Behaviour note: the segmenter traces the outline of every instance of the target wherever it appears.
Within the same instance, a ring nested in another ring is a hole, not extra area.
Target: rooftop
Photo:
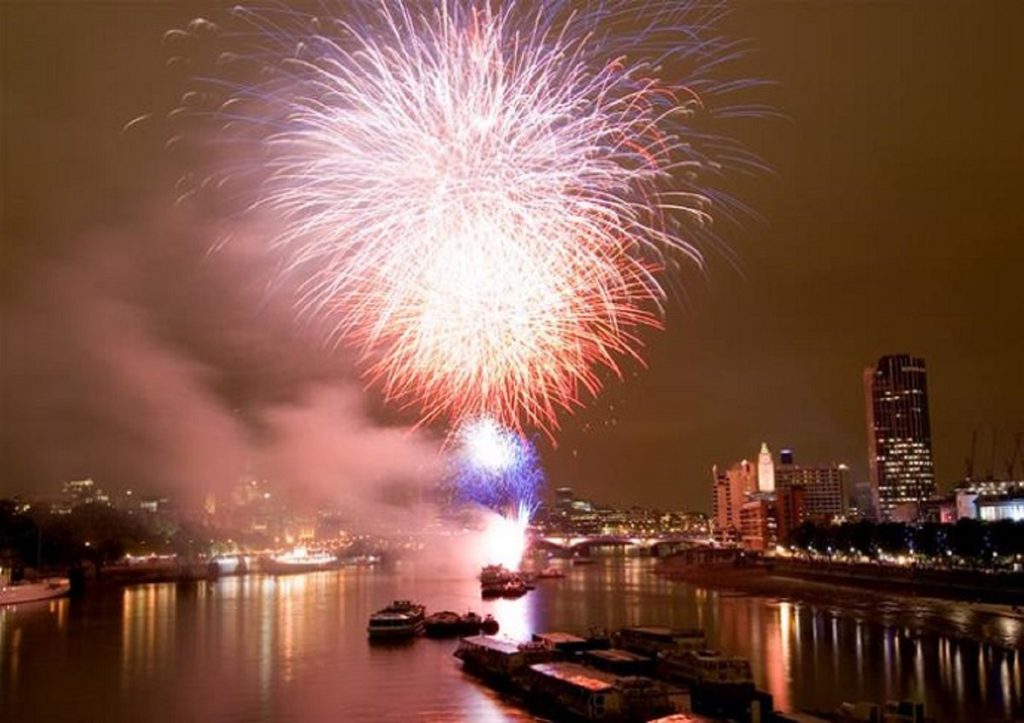
[[[530,666],[532,670],[539,674],[560,680],[573,685],[595,692],[604,691],[613,689],[616,677],[576,663],[566,663],[543,663]]]

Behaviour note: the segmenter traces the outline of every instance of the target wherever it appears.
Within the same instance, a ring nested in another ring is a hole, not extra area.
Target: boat
[[[754,690],[754,682],[750,662],[744,657],[725,655],[717,651],[704,649],[674,652],[662,654],[658,661],[658,669],[661,676],[667,679],[685,683],[691,686],[714,690],[721,694]]]
[[[529,665],[553,660],[558,656],[557,652],[540,643],[524,643],[501,637],[481,635],[461,638],[459,644],[453,655],[462,661],[465,670],[478,676],[491,679],[500,685],[514,686],[521,675],[525,672]]]
[[[645,721],[674,712],[675,708],[670,697],[670,689],[660,682],[641,676],[620,676],[574,662],[560,662],[556,661],[531,665],[525,677],[527,690],[532,701],[558,713],[560,719],[620,721]]]
[[[586,556],[577,556],[572,558],[572,565],[576,566],[591,565],[596,564],[596,560],[592,557]]]
[[[479,576],[480,581],[482,586],[485,585],[500,583],[509,578],[513,573],[503,566],[504,565],[488,565],[483,567]]]
[[[425,625],[425,609],[423,605],[415,604],[407,600],[396,600],[390,605],[374,613],[370,617],[367,629],[368,634],[371,639],[394,639],[411,638],[423,632]]]
[[[9,574],[6,570],[0,569],[0,605],[30,603],[58,598],[68,595],[71,589],[71,583],[69,578],[46,578],[38,581],[28,582],[11,582]]]
[[[553,567],[547,567],[536,574],[536,579],[558,579],[566,577],[565,573],[558,568],[551,566]]]
[[[427,637],[439,638],[472,635],[477,635],[482,632],[492,635],[498,632],[499,626],[496,620],[489,614],[483,618],[471,611],[462,616],[452,611],[440,611],[426,617],[424,623],[424,631]]]
[[[249,570],[249,562],[245,556],[237,555],[219,555],[209,560],[207,573],[209,578],[216,578],[221,576],[238,575],[245,575]]]
[[[463,664],[464,670],[485,680],[496,688],[517,694],[529,707],[542,709],[546,716],[559,720],[641,721],[671,712],[670,688],[659,682],[638,676],[619,676],[576,663],[562,660],[584,639],[559,633],[539,634],[537,641],[522,643],[500,637],[480,636],[463,638],[454,654]]]
[[[424,625],[424,631],[427,637],[441,638],[444,637],[453,637],[462,633],[462,617],[457,613],[447,610],[433,613],[425,618]]]
[[[521,574],[509,570],[501,565],[488,565],[483,568],[480,574],[481,590],[482,598],[494,598],[498,597],[511,598],[520,597],[534,587],[526,582]]]
[[[620,629],[610,637],[613,646],[638,654],[653,657],[704,649],[706,644],[704,632],[699,629],[676,629],[660,626],[633,626]]]
[[[285,553],[261,558],[260,563],[260,568],[263,572],[271,574],[292,574],[334,569],[340,565],[336,555],[325,552],[312,552],[304,547],[298,547]]]
[[[529,588],[519,577],[515,576],[500,582],[485,584],[482,585],[481,590],[482,597],[487,598],[493,598],[497,597],[508,598],[517,598],[526,594]]]

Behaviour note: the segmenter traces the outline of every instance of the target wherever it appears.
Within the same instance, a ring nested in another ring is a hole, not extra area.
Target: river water
[[[620,557],[600,560],[597,565],[568,568],[565,580],[539,580],[538,589],[518,600],[480,601],[478,583],[467,574],[439,574],[427,563],[403,562],[389,568],[344,570],[278,578],[254,575],[193,584],[160,584],[96,590],[81,598],[0,609],[0,721],[485,721],[530,720],[519,708],[463,674],[451,654],[456,642],[421,639],[405,646],[368,645],[364,628],[369,614],[395,598],[411,598],[435,609],[493,613],[509,636],[523,637],[540,630],[584,631],[590,626],[614,627],[640,623],[703,627],[715,648],[750,657],[759,686],[774,694],[776,708],[832,710],[843,700],[923,699],[928,713],[942,720],[997,720],[1024,715],[1021,678],[1024,619],[964,604],[812,589],[814,603],[704,589],[656,577],[651,559]]]

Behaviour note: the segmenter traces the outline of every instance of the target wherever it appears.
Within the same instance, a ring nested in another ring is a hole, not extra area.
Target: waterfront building
[[[723,539],[733,539],[738,536],[741,528],[740,512],[749,495],[757,491],[757,468],[747,460],[743,460],[721,472],[716,464],[712,469],[714,487],[713,510],[716,537]]]
[[[905,355],[882,356],[875,366],[865,370],[864,377],[867,419],[869,471],[874,504],[881,519],[889,519],[894,508],[909,503],[919,504],[933,496],[935,490],[930,421],[925,362],[922,358]]]
[[[802,485],[796,484],[788,484],[777,487],[775,495],[776,499],[777,544],[785,544],[793,530],[808,519],[806,491]]]
[[[758,458],[758,490],[761,492],[773,492],[775,488],[775,468],[772,456],[768,448],[766,443],[762,443]]]
[[[977,518],[985,522],[1008,520],[1017,522],[1024,521],[1024,495],[1019,493],[994,496],[979,496],[975,502],[977,513]]]
[[[743,548],[750,551],[762,552],[774,548],[777,543],[777,516],[774,496],[769,493],[755,493],[740,507],[740,543]]]
[[[787,459],[775,469],[776,488],[780,489],[796,487],[800,487],[804,490],[805,519],[821,523],[828,523],[844,517],[846,510],[846,491],[849,485],[849,467],[844,464],[818,465],[809,466],[797,465],[792,451],[788,450]]]

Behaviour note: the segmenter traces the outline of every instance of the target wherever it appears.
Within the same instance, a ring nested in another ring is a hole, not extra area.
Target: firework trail
[[[712,33],[722,9],[701,3],[613,0],[578,9],[565,2],[501,3],[484,0],[354,0],[316,17],[279,6],[259,11],[235,9],[243,30],[221,31],[219,41],[240,49],[218,54],[214,70],[173,114],[213,121],[219,153],[235,159],[201,186],[243,188],[246,207],[277,223],[272,245],[287,259],[285,272],[302,280],[301,309],[327,321],[331,338],[358,349],[367,377],[390,400],[419,409],[423,421],[446,419],[453,428],[484,416],[513,429],[556,430],[559,415],[598,393],[608,372],[618,375],[622,359],[639,359],[640,329],[660,326],[666,269],[701,261],[713,204],[720,209],[726,198],[707,182],[725,168],[751,163],[734,145],[709,133],[707,122],[749,112],[723,103],[742,83],[715,79],[737,47]],[[168,43],[181,46],[215,31],[210,22],[196,21],[185,30],[168,32]]]

